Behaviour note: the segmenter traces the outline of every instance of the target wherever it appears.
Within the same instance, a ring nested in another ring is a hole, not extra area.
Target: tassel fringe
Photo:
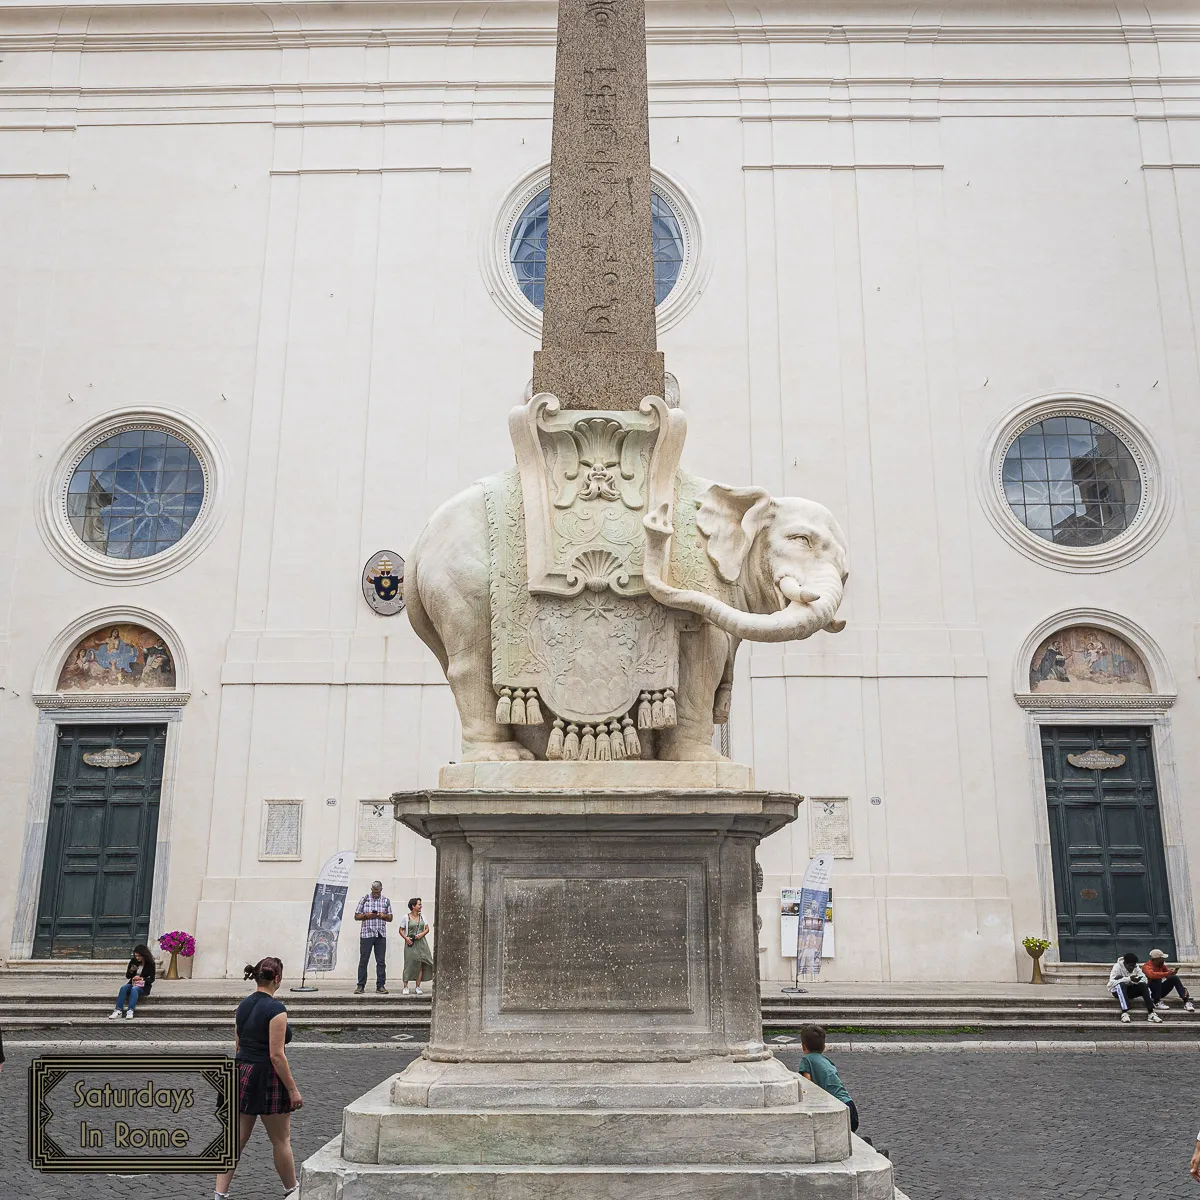
[[[564,741],[564,724],[561,719],[555,718],[547,746],[546,755],[547,760],[559,760],[563,759]]]
[[[526,695],[525,707],[526,725],[540,725],[544,722],[537,694],[535,690],[529,689]]]
[[[630,716],[625,716],[622,721],[625,753],[627,758],[634,759],[640,758],[641,752],[641,747],[637,731]]]
[[[614,719],[609,726],[609,739],[612,760],[621,760],[625,758],[625,752],[620,723]]]
[[[602,761],[608,761],[612,758],[611,751],[610,740],[605,726],[601,724],[596,735],[596,759]]]
[[[514,725],[522,725],[526,724],[526,712],[524,698],[524,691],[521,689],[516,689],[511,703],[511,718],[510,723]]]
[[[501,689],[500,697],[497,704],[496,713],[496,723],[503,725],[511,724],[511,689],[506,687]]]
[[[578,725],[572,723],[568,725],[563,747],[562,757],[563,761],[574,761],[580,757],[580,750],[579,729]]]
[[[652,715],[651,724],[654,729],[659,729],[663,728],[665,724],[663,708],[663,693],[655,691],[652,696]],[[514,713],[518,701],[514,700]]]
[[[646,692],[642,692],[640,698],[637,715],[637,725],[638,729],[648,729],[652,727],[652,709],[650,693]]]
[[[664,693],[663,706],[663,718],[664,726],[675,726],[677,722],[677,712],[675,698],[675,694],[673,689],[666,689]]]
[[[593,725],[584,725],[582,733],[579,756],[581,761],[593,760],[596,756],[596,742]]]

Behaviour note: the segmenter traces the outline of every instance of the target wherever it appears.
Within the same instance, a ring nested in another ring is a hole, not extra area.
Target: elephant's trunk
[[[777,642],[803,639],[828,625],[842,626],[832,620],[842,597],[842,580],[836,571],[831,571],[814,588],[807,582],[803,587],[792,579],[781,580],[778,586],[789,601],[784,608],[769,614],[748,613],[733,607],[706,593],[672,587],[663,580],[668,541],[673,531],[663,509],[644,517],[646,533],[646,551],[643,577],[650,595],[664,606],[691,612],[738,639],[761,642]]]

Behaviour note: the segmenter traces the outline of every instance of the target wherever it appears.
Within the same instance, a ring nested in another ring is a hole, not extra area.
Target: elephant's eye
[[[811,539],[808,534],[798,533],[791,533],[787,535],[787,540],[807,544],[811,544]]]

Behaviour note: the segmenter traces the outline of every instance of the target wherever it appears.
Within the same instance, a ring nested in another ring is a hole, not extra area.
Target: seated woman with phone
[[[126,982],[119,990],[116,1005],[108,1019],[117,1019],[123,1016],[127,1019],[132,1019],[139,999],[149,996],[155,979],[156,969],[152,953],[146,945],[138,944],[134,948],[126,970]]]

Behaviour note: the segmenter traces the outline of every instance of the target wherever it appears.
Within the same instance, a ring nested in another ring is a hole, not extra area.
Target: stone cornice
[[[1015,696],[1016,703],[1023,709],[1030,711],[1044,710],[1057,712],[1064,709],[1089,711],[1108,710],[1134,710],[1144,712],[1163,712],[1173,706],[1177,697],[1169,694],[1139,694],[1105,695],[1057,693],[1053,694],[1020,694]]]
[[[96,709],[176,709],[185,705],[191,698],[190,693],[171,692],[153,693],[134,689],[126,692],[90,692],[34,693],[31,698],[38,710]]]
[[[54,6],[6,4],[0,0],[0,29],[8,14],[26,24],[44,18],[46,31],[0,35],[0,48],[11,52],[80,51],[109,53],[154,50],[244,50],[370,46],[554,46],[553,8],[547,6],[545,23],[494,25],[403,23],[419,6],[386,5],[346,6],[349,22],[360,9],[361,23],[334,28],[315,23],[328,21],[329,6],[315,3],[284,6],[212,3],[128,5],[110,3]],[[882,43],[944,45],[1123,45],[1141,43],[1200,41],[1200,22],[1195,24],[931,26],[895,24],[836,25],[701,23],[690,25],[655,24],[651,15],[646,36],[650,45],[743,44],[827,44]],[[68,27],[80,13],[141,24],[143,28],[96,33]],[[182,8],[198,22],[192,30],[144,30],[161,13],[175,23]],[[237,30],[227,28],[230,10],[252,10],[259,22],[279,27]],[[311,28],[294,28],[294,22],[312,16]],[[498,6],[488,6],[489,17]]]

